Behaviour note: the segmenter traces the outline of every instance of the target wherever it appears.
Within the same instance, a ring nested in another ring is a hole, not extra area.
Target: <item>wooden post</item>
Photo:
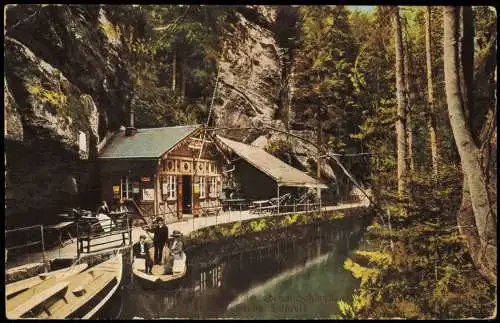
[[[321,199],[321,194],[319,194],[319,211],[321,216],[321,206],[322,208]],[[321,188],[319,188],[318,189],[321,193]]]
[[[127,226],[129,234],[129,245],[132,245],[132,227],[130,225],[129,215],[127,212],[126,216],[127,220]]]
[[[317,152],[317,176],[318,182],[321,178],[321,153],[320,148],[322,144],[322,124],[320,114],[318,110],[318,124],[317,143],[317,147],[318,145]],[[317,196],[319,200],[321,197],[321,188],[317,187]]]
[[[43,226],[42,224],[40,228],[41,232],[41,236],[42,252],[42,257],[44,265],[45,268],[45,260],[44,243],[44,237]]]
[[[277,214],[279,214],[279,210],[280,198],[279,200],[280,196],[279,188],[279,184],[278,182],[277,189],[277,199],[278,197],[277,201],[278,205],[277,203]]]
[[[182,218],[183,206],[183,191],[182,187],[183,183],[183,178],[181,174],[180,174],[176,176],[177,178],[177,214],[178,220],[181,220]]]
[[[77,219],[76,226],[77,242],[77,258],[81,257],[80,256],[80,247],[81,241],[79,233],[79,223]]]

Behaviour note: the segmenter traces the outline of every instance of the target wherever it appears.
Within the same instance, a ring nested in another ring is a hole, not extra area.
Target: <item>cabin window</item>
[[[122,177],[121,182],[121,198],[124,199],[132,199],[133,189],[133,185],[132,180],[128,177]]]
[[[201,176],[198,178],[200,179],[199,183],[200,191],[200,198],[205,198],[206,196],[206,178]]]
[[[163,194],[166,196],[167,200],[174,200],[176,199],[177,181],[177,176],[173,175],[170,175],[166,177],[166,191],[164,188]]]
[[[217,197],[217,177],[210,177],[209,188],[209,196],[213,198],[213,197]]]

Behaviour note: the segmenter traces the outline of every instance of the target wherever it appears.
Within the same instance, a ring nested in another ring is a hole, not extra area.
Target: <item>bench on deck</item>
[[[252,201],[251,205],[249,207],[249,213],[252,214],[259,214],[267,212],[272,205],[272,204],[271,200],[259,200],[257,201]]]
[[[58,235],[58,241],[61,247],[64,247],[65,245],[62,238],[63,238],[63,232],[67,232],[66,233],[72,243],[73,242],[73,238],[68,230],[71,226],[73,226],[75,222],[73,221],[67,221],[56,224],[45,226],[46,231],[55,231]]]
[[[10,319],[14,319],[21,318],[21,316],[27,313],[37,306],[38,306],[51,297],[68,288],[69,282],[61,282],[53,286],[32,297],[25,302],[16,307],[14,310],[7,312],[7,317]]]

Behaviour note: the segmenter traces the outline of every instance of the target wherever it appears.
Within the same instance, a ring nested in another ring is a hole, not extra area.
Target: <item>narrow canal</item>
[[[359,281],[343,268],[343,263],[348,253],[356,248],[362,236],[364,230],[360,220],[352,219],[331,223],[313,224],[289,228],[279,232],[261,233],[206,245],[188,251],[188,273],[175,290],[145,290],[139,283],[128,277],[120,294],[115,297],[106,311],[99,316],[108,318],[117,316],[121,319],[142,318],[238,318],[286,319],[329,318],[339,312],[337,301],[342,299],[350,302],[352,293],[359,285]]]

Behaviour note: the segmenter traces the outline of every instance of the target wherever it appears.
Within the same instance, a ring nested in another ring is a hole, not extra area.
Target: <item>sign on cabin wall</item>
[[[201,149],[201,141],[193,141],[188,144],[188,148],[193,150],[197,150]]]
[[[198,175],[217,175],[220,173],[215,161],[203,159],[193,161],[193,158],[179,157],[171,157],[171,156],[164,160],[163,161],[162,173],[167,174],[192,175],[196,173]]]
[[[118,199],[120,198],[120,187],[119,185],[117,186],[112,186],[113,192],[113,198]]]
[[[154,189],[149,188],[145,188],[141,191],[143,191],[142,196],[142,200],[145,201],[154,201]]]
[[[133,193],[135,194],[139,194],[140,192],[139,186],[139,182],[134,182],[133,185]]]

